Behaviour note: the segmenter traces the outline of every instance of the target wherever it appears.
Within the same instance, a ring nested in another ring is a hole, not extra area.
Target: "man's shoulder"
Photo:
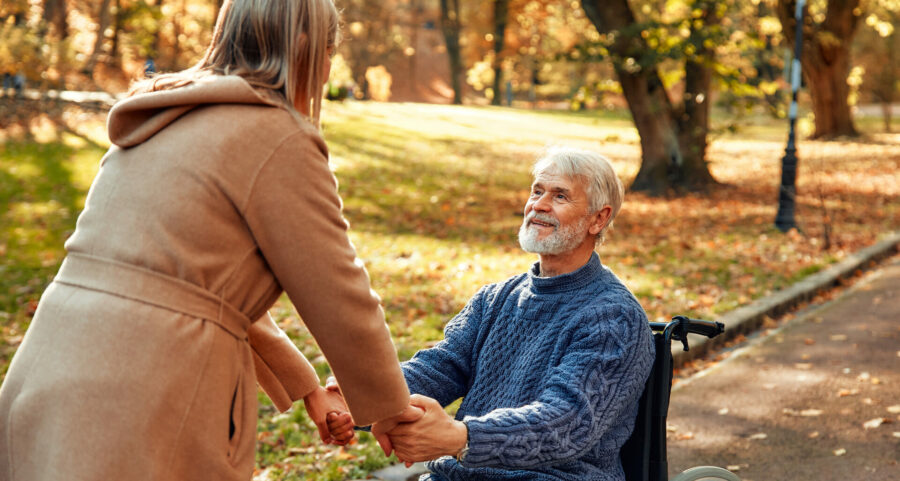
[[[509,277],[503,281],[484,285],[475,296],[480,297],[486,302],[490,303],[507,298],[511,294],[520,290],[526,283],[528,279],[528,273],[523,273]]]

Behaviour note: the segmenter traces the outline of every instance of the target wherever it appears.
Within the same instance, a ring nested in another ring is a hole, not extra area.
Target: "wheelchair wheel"
[[[695,481],[703,479],[716,479],[728,481],[740,481],[739,477],[733,473],[723,468],[714,466],[698,466],[686,470],[674,477],[669,481]]]

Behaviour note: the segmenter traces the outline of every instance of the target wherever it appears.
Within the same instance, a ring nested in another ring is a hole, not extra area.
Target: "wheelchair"
[[[671,351],[672,340],[682,341],[684,351],[689,351],[688,333],[693,333],[712,338],[724,332],[724,324],[717,322],[691,319],[683,316],[674,316],[670,322],[651,322],[650,326],[653,333],[656,356],[653,367],[647,381],[639,402],[639,409],[633,433],[621,449],[620,457],[627,481],[669,481],[666,442],[666,422],[673,377],[673,357]],[[686,470],[672,478],[671,481],[694,481],[702,479],[719,479],[727,481],[740,481],[739,477],[724,468],[713,466],[698,466]]]

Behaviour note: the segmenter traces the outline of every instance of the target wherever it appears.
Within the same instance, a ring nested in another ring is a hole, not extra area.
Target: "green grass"
[[[373,287],[382,297],[388,323],[402,360],[440,339],[443,326],[484,283],[497,282],[527,269],[536,258],[519,250],[515,236],[530,183],[530,163],[543,148],[560,142],[605,152],[626,184],[637,174],[640,156],[638,138],[626,113],[530,111],[495,108],[349,102],[325,106],[324,128],[353,240],[371,275]],[[829,143],[801,141],[797,215],[803,234],[782,235],[772,227],[787,122],[750,118],[744,129],[717,136],[708,153],[713,176],[727,185],[708,195],[659,200],[630,192],[607,244],[601,248],[601,258],[632,288],[653,321],[679,314],[711,318],[820,270],[900,226],[898,199],[900,180],[900,136],[878,133],[879,123],[861,122],[870,135],[865,141]],[[0,218],[0,374],[4,372],[23,334],[39,295],[62,261],[64,240],[71,233],[103,151],[102,142],[73,135],[71,127],[47,136],[8,138],[0,145],[0,204],[6,206]],[[322,446],[302,406],[282,415],[260,394],[258,479],[307,479],[316,481],[364,478],[366,473],[389,464],[367,433],[356,444],[340,449]],[[271,311],[276,320],[325,378],[329,367],[284,295]],[[827,208],[832,226],[832,247],[824,250],[823,207]],[[97,129],[104,119],[94,117],[85,128]]]

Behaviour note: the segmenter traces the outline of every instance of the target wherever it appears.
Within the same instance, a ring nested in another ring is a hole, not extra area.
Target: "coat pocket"
[[[230,462],[234,462],[238,449],[240,440],[243,434],[244,428],[244,398],[243,375],[239,375],[233,393],[231,403],[228,432],[229,436],[228,449],[227,455]]]

